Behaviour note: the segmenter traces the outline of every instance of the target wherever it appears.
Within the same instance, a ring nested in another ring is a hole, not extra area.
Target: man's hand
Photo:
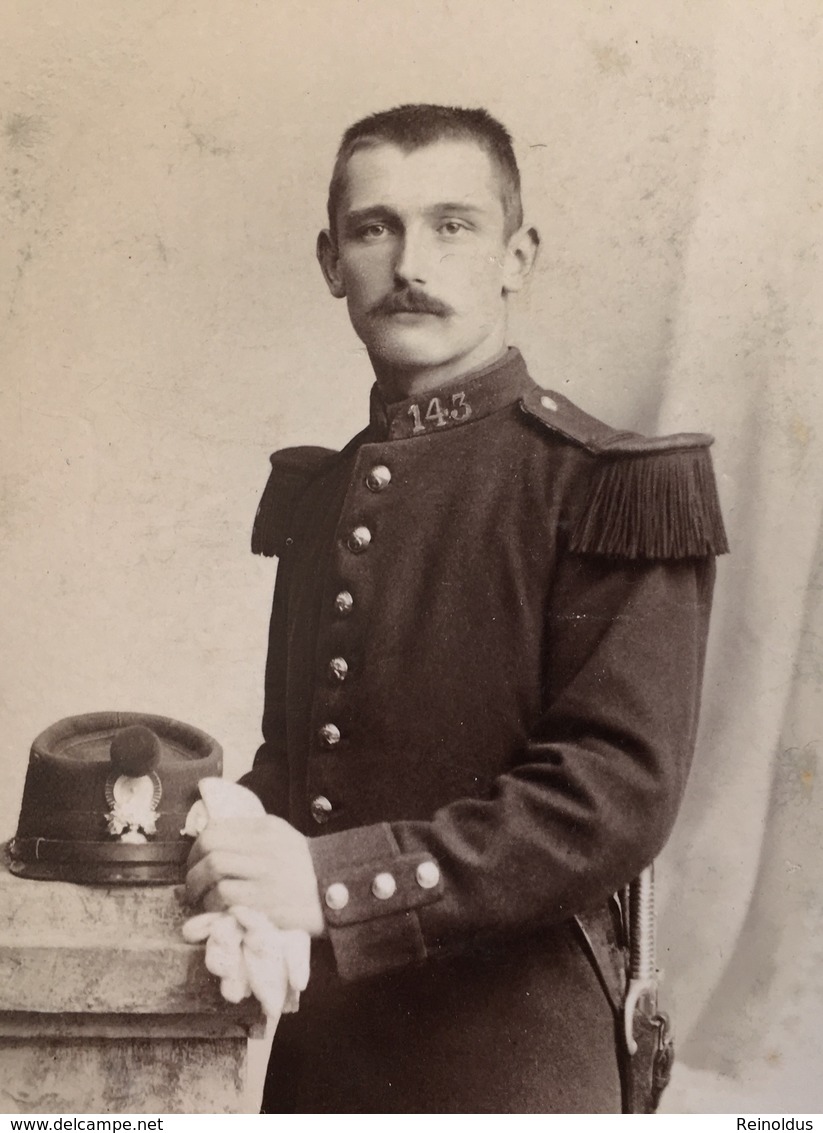
[[[206,911],[223,911],[235,905],[247,906],[265,913],[275,926],[284,929],[302,929],[317,937],[324,932],[324,921],[316,877],[307,839],[288,823],[278,817],[266,815],[255,818],[212,820],[193,845],[189,858],[186,885],[187,898],[192,905],[201,902]]]

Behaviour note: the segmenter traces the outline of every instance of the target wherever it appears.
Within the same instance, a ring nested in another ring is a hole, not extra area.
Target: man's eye
[[[367,241],[372,241],[380,239],[386,235],[388,231],[387,225],[380,223],[372,223],[361,228],[358,233],[360,239]]]
[[[448,220],[440,223],[438,230],[442,235],[449,236],[456,236],[468,230],[465,224],[456,220]]]

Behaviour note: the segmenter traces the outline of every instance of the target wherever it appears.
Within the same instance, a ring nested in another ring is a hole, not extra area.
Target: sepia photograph
[[[132,1116],[211,1114],[752,1114],[753,1128],[803,1129],[823,1107],[823,817],[818,754],[823,738],[823,14],[817,0],[556,0],[271,0],[145,0],[139,5],[8,0],[0,49],[0,909],[0,1113]]]

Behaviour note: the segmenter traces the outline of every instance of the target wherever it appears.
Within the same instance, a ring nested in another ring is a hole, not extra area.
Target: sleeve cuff
[[[442,898],[443,883],[439,866],[431,855],[424,852],[402,853],[388,824],[380,824],[312,838],[310,846],[329,937],[339,975],[348,981],[381,974],[426,959],[426,950],[417,910]]]

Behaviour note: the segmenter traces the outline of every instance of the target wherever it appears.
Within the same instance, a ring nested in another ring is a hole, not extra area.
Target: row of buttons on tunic
[[[325,903],[332,911],[340,911],[348,905],[351,896],[348,888],[343,882],[334,882],[327,887],[324,894]],[[389,900],[397,890],[396,878],[390,872],[380,872],[374,878],[371,885],[371,892],[376,899]],[[415,877],[418,885],[424,889],[434,888],[440,880],[440,871],[438,866],[432,859],[420,863],[416,868]]]
[[[357,525],[346,537],[346,546],[352,554],[361,554],[367,550],[372,543],[373,535],[369,528],[364,525]],[[390,484],[392,477],[390,469],[384,465],[376,465],[370,469],[365,478],[365,486],[373,493],[382,492]],[[327,797],[318,794],[310,803],[310,810],[313,820],[319,824],[327,822],[333,812],[333,805]],[[330,679],[338,683],[345,681],[348,675],[349,667],[347,660],[340,655],[329,660],[328,671]],[[348,617],[354,609],[354,598],[348,590],[341,590],[334,599],[334,610],[339,617]],[[321,726],[318,733],[320,741],[327,747],[335,747],[342,738],[339,727],[330,722]]]

